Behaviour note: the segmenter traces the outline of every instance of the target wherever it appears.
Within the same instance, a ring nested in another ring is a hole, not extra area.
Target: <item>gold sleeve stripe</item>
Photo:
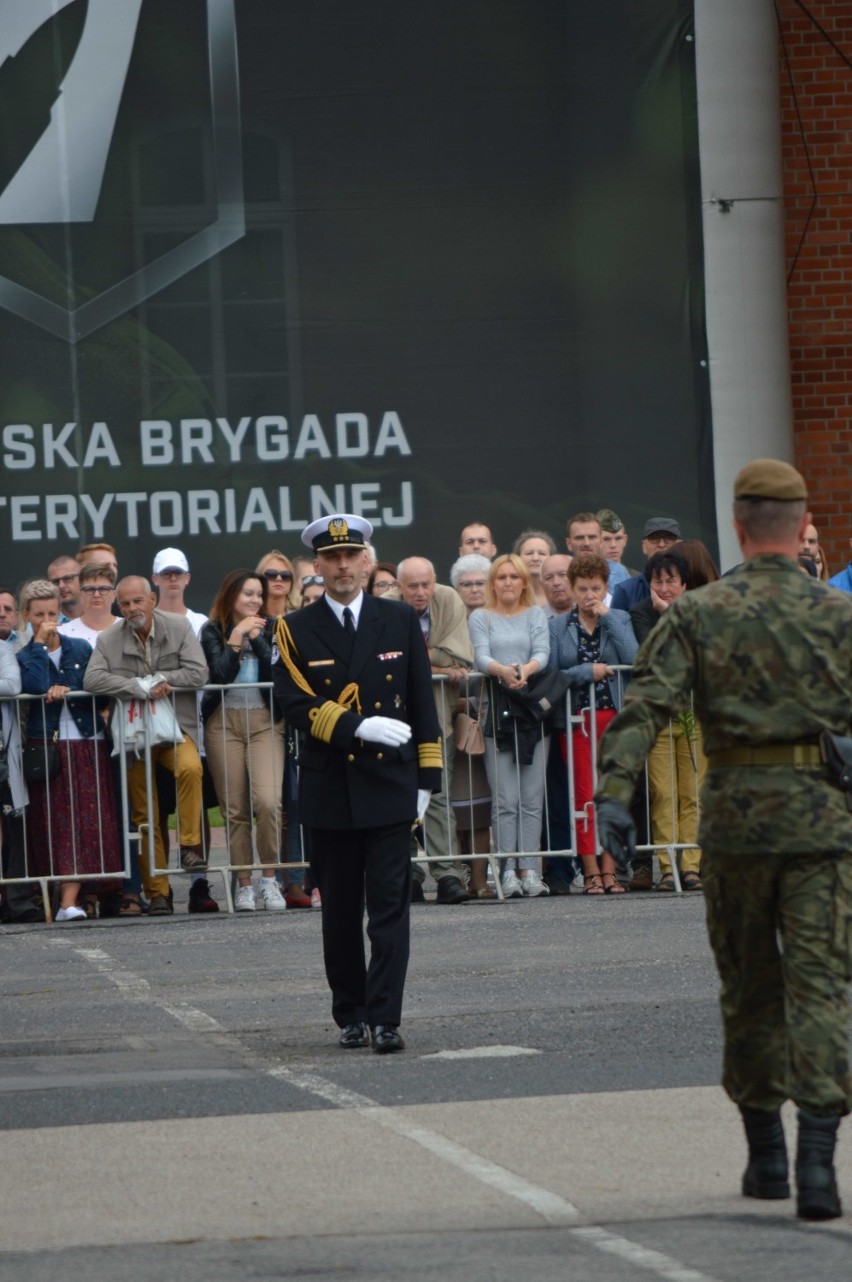
[[[299,654],[284,616],[279,618],[276,633],[276,642],[279,654],[296,686],[308,695],[315,697],[315,692],[296,665],[292,657],[291,651]]]
[[[422,743],[418,745],[418,759],[419,767],[423,769],[430,768],[443,768],[443,760],[442,745],[440,739],[432,743]]]
[[[340,718],[345,715],[346,709],[335,702],[329,700],[325,702],[318,708],[311,709],[309,717],[312,723],[311,732],[314,737],[326,743],[330,743],[334,728]]]

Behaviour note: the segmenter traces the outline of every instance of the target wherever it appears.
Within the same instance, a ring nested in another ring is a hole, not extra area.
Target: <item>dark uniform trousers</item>
[[[430,665],[416,614],[407,604],[364,596],[356,635],[348,637],[324,599],[289,616],[278,625],[278,658],[273,661],[272,672],[276,695],[289,723],[303,732],[299,759],[301,820],[309,833],[311,873],[321,894],[324,960],[336,1023],[399,1024],[409,953],[409,913],[411,878],[410,832],[416,812],[418,788],[440,789],[441,738],[433,694]],[[357,739],[361,718],[374,715],[405,720],[412,728],[412,741],[396,749]],[[371,959],[366,963],[363,924],[365,907]]]
[[[326,973],[332,993],[332,1014],[339,1027],[355,1022],[398,1025],[401,1021],[403,990],[409,956],[409,908],[412,868],[409,851],[410,823],[350,831],[312,829],[310,869],[322,897],[323,950]],[[367,932],[371,947],[370,966],[365,965],[363,930],[364,906],[367,910]]]

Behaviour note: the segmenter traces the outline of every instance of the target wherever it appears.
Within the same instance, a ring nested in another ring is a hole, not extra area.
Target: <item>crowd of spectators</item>
[[[189,609],[190,566],[181,549],[165,547],[154,559],[150,577],[119,575],[115,548],[99,542],[53,558],[43,577],[0,591],[0,784],[4,885],[0,920],[39,920],[44,912],[37,877],[54,883],[56,920],[173,913],[169,871],[172,814],[178,863],[190,876],[189,911],[218,911],[207,874],[211,839],[209,810],[220,807],[237,912],[322,907],[307,875],[298,821],[298,741],[288,730],[269,689],[276,618],[320,601],[325,587],[310,558],[271,549],[250,567],[226,573],[208,613]],[[405,600],[417,613],[432,665],[446,767],[442,792],[433,795],[411,852],[425,848],[440,903],[496,896],[489,868],[497,867],[505,898],[561,894],[620,895],[630,890],[701,891],[697,793],[706,766],[699,723],[688,705],[654,744],[634,811],[643,845],[630,884],[620,882],[608,851],[598,849],[592,800],[596,743],[621,705],[635,653],[667,608],[720,575],[705,545],[685,539],[675,517],[650,517],[642,532],[643,569],[629,568],[628,533],[612,508],[570,516],[561,543],[545,530],[526,529],[501,556],[488,526],[478,520],[464,526],[446,586],[423,556],[410,556],[397,566],[372,556],[365,592]],[[139,699],[172,708],[174,729],[155,744],[153,780],[146,779],[144,758],[118,753],[116,711]],[[809,525],[800,550],[801,569],[852,592],[852,565],[831,577],[815,527]],[[127,786],[132,824],[144,833],[142,856],[131,841],[130,876],[125,867],[121,796]],[[423,861],[416,861],[412,899],[425,899]],[[661,876],[654,882],[651,848],[657,851]]]

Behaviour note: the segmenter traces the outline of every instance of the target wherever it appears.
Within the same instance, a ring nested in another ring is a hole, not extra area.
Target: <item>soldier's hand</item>
[[[398,747],[408,742],[411,737],[411,727],[405,722],[391,718],[380,716],[367,717],[359,723],[356,733],[357,737],[365,741],[392,747]]]
[[[617,874],[621,877],[632,877],[632,861],[635,855],[636,831],[634,822],[627,808],[622,804],[613,800],[605,799],[596,804],[596,817],[599,843],[602,850],[609,853],[615,862]]]

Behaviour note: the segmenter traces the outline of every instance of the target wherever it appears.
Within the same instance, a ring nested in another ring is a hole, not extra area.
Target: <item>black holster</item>
[[[846,794],[848,808],[852,811],[852,737],[839,736],[827,731],[821,731],[819,738],[819,743],[822,760],[831,773],[834,781]]]

